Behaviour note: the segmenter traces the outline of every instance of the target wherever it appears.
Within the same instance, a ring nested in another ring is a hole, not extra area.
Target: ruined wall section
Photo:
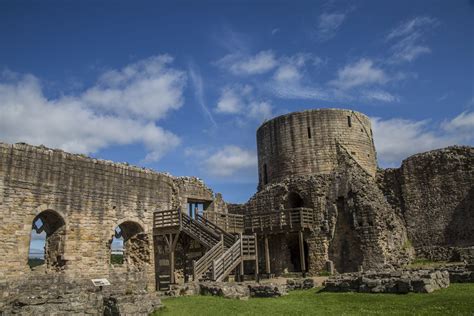
[[[94,159],[57,150],[23,144],[8,145],[0,143],[0,216],[2,224],[0,228],[0,280],[14,280],[27,277],[38,271],[31,271],[27,264],[31,232],[33,219],[43,211],[50,210],[64,220],[65,237],[61,245],[62,252],[60,260],[65,263],[60,272],[70,278],[82,278],[113,277],[139,271],[147,280],[150,289],[154,288],[154,266],[152,226],[153,220],[153,212],[159,209],[168,209],[175,208],[189,196],[213,200],[212,192],[201,182],[193,178],[175,178],[169,175],[133,166]],[[110,264],[110,244],[116,227],[126,221],[137,223],[144,230],[144,235],[137,236],[140,240],[129,247],[140,249],[141,254],[130,257],[130,265],[114,266]]]
[[[370,119],[362,113],[349,110],[329,109],[321,109],[292,113],[277,117],[264,123],[257,131],[257,140],[259,175],[259,189],[263,188],[267,183],[275,183],[281,181],[286,177],[291,176],[314,174],[328,174],[336,168],[337,144],[343,145],[354,159],[370,174],[374,176],[376,172],[376,154],[373,142]]]
[[[407,241],[407,235],[403,220],[385,199],[374,178],[367,174],[343,147],[339,145],[337,155],[336,166],[332,174],[326,174],[289,177],[280,182],[267,185],[253,196],[247,203],[240,205],[229,205],[229,210],[236,213],[251,214],[265,213],[288,208],[289,203],[288,199],[291,193],[296,193],[302,198],[304,207],[312,208],[315,213],[316,223],[310,232],[306,232],[304,238],[308,245],[309,265],[309,272],[314,274],[326,269],[327,262],[332,261],[339,272],[357,271],[363,269],[381,268],[388,266],[400,266],[409,262],[412,250]],[[282,247],[280,252],[275,254],[278,264],[271,268],[279,270],[293,267]]]
[[[346,238],[344,234],[338,236],[337,229],[341,208],[338,204],[338,199],[344,198],[345,207],[341,210],[350,214],[349,218],[350,230],[356,233],[356,238],[360,241],[359,248],[354,248],[361,253],[360,267],[364,270],[390,266],[399,267],[409,263],[413,255],[413,251],[408,240],[407,233],[403,219],[392,206],[388,203],[374,178],[367,175],[343,147],[339,147],[338,168],[334,174],[333,189],[330,193],[332,200],[336,200],[336,208],[338,212],[335,225],[335,229],[332,235],[333,241]],[[341,254],[345,249],[340,249],[335,252]]]
[[[439,260],[450,260],[454,254],[452,248],[460,248],[474,245],[474,148],[465,146],[454,146],[412,156],[403,161],[402,166],[398,169],[381,170],[378,177],[380,186],[384,192],[388,201],[403,213],[407,227],[409,237],[419,256]]]

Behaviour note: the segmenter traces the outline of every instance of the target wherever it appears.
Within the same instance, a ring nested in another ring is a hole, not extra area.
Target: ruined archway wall
[[[32,220],[43,210],[52,209],[62,216],[66,224],[66,238],[64,252],[66,263],[64,274],[76,278],[107,277],[111,270],[108,244],[118,223],[128,220],[140,223],[151,241],[153,210],[174,208],[182,199],[177,179],[167,175],[131,166],[93,159],[56,150],[22,144],[0,144],[0,215],[2,222],[0,229],[0,278],[11,279],[20,278],[31,274],[27,262]],[[146,272],[152,285],[154,281],[153,261],[147,267]]]
[[[403,218],[387,201],[382,190],[378,186],[376,180],[367,174],[347,152],[344,148],[340,147],[338,157],[338,167],[333,175],[332,187],[328,195],[329,201],[335,201],[332,208],[337,212],[330,213],[329,224],[331,232],[329,248],[330,260],[337,261],[337,256],[341,254],[341,249],[331,249],[337,245],[337,240],[345,237],[338,234],[337,220],[341,216],[340,212],[344,211],[349,219],[347,228],[352,231],[356,249],[360,253],[360,257],[355,260],[360,265],[360,269],[375,269],[390,266],[403,266],[411,260],[413,251],[407,237],[407,232]],[[344,208],[339,207],[337,203],[341,198],[344,202]]]
[[[336,109],[320,109],[292,113],[280,116],[266,122],[257,130],[257,140],[259,175],[259,189],[263,188],[266,183],[276,183],[289,176],[316,174],[329,174],[336,168],[337,144],[343,145],[353,157],[370,175],[374,176],[377,168],[376,155],[372,135],[371,124],[369,118],[363,114],[355,111]]]
[[[335,170],[329,174],[287,177],[281,182],[270,184],[255,194],[247,203],[240,205],[229,205],[230,211],[250,215],[285,209],[290,191],[300,195],[303,200],[305,207],[312,208],[315,214],[316,222],[310,231],[306,231],[304,238],[308,245],[309,265],[309,272],[314,274],[326,269],[328,259],[335,262],[341,258],[341,243],[347,236],[347,232],[351,233],[350,247],[358,252],[349,254],[354,263],[351,267],[352,270],[378,268],[388,265],[396,266],[405,264],[410,260],[411,248],[407,240],[407,234],[403,219],[391,206],[386,200],[384,195],[377,185],[376,180],[364,170],[343,147],[339,147],[337,157]],[[273,254],[281,262],[285,262],[287,255],[283,247],[279,253]],[[342,229],[338,225],[338,219],[344,219]],[[338,201],[343,201],[345,208],[338,207]],[[291,263],[287,262],[283,264],[289,267]]]
[[[434,260],[447,260],[456,259],[456,252],[463,252],[461,248],[474,246],[474,148],[465,146],[454,146],[446,148],[418,154],[404,160],[401,167],[397,169],[380,170],[378,175],[379,185],[384,192],[388,200],[404,217],[407,227],[408,235],[419,256]]]
[[[306,232],[304,238],[308,245],[309,265],[308,269],[310,273],[314,273],[324,270],[326,262],[328,258],[327,250],[329,230],[329,224],[327,220],[329,217],[326,196],[331,184],[331,179],[330,175],[317,175],[313,176],[298,176],[286,178],[282,182],[270,184],[262,190],[258,192],[245,204],[228,204],[229,212],[248,215],[266,213],[287,208],[289,203],[288,199],[292,192],[298,194],[303,200],[304,207],[311,208],[315,213],[316,222],[311,232]],[[278,274],[287,271],[293,271],[298,269],[291,261],[290,239],[295,237],[296,232],[292,231],[293,236],[284,232],[276,235],[270,235],[269,240],[272,273]],[[263,238],[260,234],[259,238],[261,267],[264,268],[263,245]]]

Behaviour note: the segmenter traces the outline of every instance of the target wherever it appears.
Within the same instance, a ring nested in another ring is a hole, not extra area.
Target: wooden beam
[[[175,250],[179,236],[179,232],[173,236],[173,234],[169,234],[169,239],[167,239],[167,242],[170,248],[170,282],[171,284],[175,284],[175,278],[174,274],[175,266]]]
[[[299,232],[299,244],[300,258],[301,270],[304,274],[306,270],[305,260],[304,245],[304,241],[303,232],[301,229]]]
[[[255,240],[255,279],[258,283],[259,280],[258,278],[259,272],[258,255],[258,242],[257,235],[255,232],[254,236]]]
[[[264,236],[264,238],[265,254],[266,272],[269,275],[271,272],[270,261],[270,257],[269,248],[268,237],[266,233]]]
[[[244,266],[243,249],[243,242],[242,244],[243,237],[242,233],[239,234],[240,238],[240,251],[241,257],[239,278],[240,280],[238,281],[243,282],[244,280]]]

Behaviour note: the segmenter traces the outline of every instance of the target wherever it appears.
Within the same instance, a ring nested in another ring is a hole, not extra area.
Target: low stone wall
[[[265,283],[245,282],[239,283],[211,282],[191,283],[180,285],[175,285],[168,291],[162,293],[166,296],[179,296],[202,295],[209,295],[235,299],[246,300],[251,297],[277,297],[286,295],[288,291],[295,290],[307,290],[315,287],[315,283],[313,279],[309,278],[287,279],[286,284],[272,283]]]
[[[144,286],[139,286],[130,280],[129,284],[121,283],[101,288],[95,287],[90,280],[78,279],[72,280],[63,275],[39,275],[25,279],[20,282],[7,282],[0,284],[0,315],[102,315],[109,310],[109,315],[147,315],[160,306],[160,300],[156,293],[148,293],[144,290]]]
[[[449,266],[443,269],[449,273],[450,282],[453,283],[474,283],[474,263],[472,264],[466,264],[453,266]]]
[[[295,290],[305,290],[310,289],[315,287],[315,283],[313,279],[309,278],[305,278],[307,279],[288,279],[286,284],[287,288],[288,291]]]
[[[203,295],[219,296],[227,298],[240,299],[245,300],[249,298],[250,294],[249,287],[243,284],[218,282],[207,282],[199,284],[200,288],[200,294]]]
[[[279,297],[285,295],[287,295],[287,289],[285,285],[274,284],[270,283],[271,284],[254,284],[248,285],[249,291],[250,289],[250,296],[253,297]]]
[[[153,311],[161,307],[161,301],[157,293],[142,293],[142,294],[111,296],[103,300],[104,305],[103,312],[103,316],[133,315],[136,316],[146,316],[150,315]]]
[[[449,274],[447,271],[433,270],[408,270],[406,271],[378,272],[356,273],[339,275],[329,278],[325,283],[324,291],[339,292],[348,292],[379,293],[394,293],[405,294],[409,292],[422,293],[429,293],[442,288],[447,288],[450,283]]]
[[[428,246],[426,247],[419,247],[415,249],[416,257],[420,259],[426,259],[434,261],[466,261],[464,262],[474,261],[474,247],[460,247],[438,246]]]

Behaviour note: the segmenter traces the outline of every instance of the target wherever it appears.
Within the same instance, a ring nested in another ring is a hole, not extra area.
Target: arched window
[[[150,262],[150,252],[149,248],[148,235],[144,233],[143,229],[138,223],[131,221],[125,221],[116,227],[110,243],[110,263],[116,265],[123,265],[132,270],[141,270],[144,264]]]
[[[64,254],[65,232],[65,223],[62,217],[56,212],[52,210],[46,210],[37,215],[33,220],[29,252],[29,258],[28,263],[31,268],[44,264],[46,269],[56,271],[61,270],[65,264],[63,256]]]

